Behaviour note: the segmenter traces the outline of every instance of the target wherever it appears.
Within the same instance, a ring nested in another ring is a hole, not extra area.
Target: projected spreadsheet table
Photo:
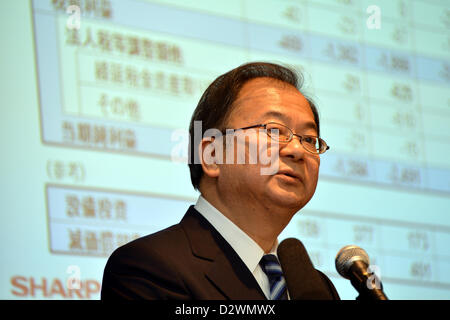
[[[262,60],[286,63],[304,72],[306,79],[306,91],[316,102],[320,111],[322,135],[332,149],[322,156],[320,178],[418,192],[436,192],[447,198],[450,191],[450,168],[448,160],[440,155],[450,150],[450,92],[450,37],[447,30],[450,21],[443,4],[412,1],[407,7],[403,1],[380,1],[383,12],[382,32],[366,29],[365,2],[302,1],[302,5],[292,2],[266,1],[263,10],[257,1],[227,1],[227,5],[211,11],[204,6],[173,1],[111,1],[98,2],[98,7],[87,7],[88,1],[78,1],[82,11],[80,28],[68,28],[65,1],[33,1],[34,30],[40,97],[42,139],[44,143],[61,147],[153,157],[170,161],[175,143],[172,138],[174,130],[187,128],[193,110],[207,85],[219,75],[244,62]],[[330,274],[335,273],[331,262],[323,258],[333,256],[340,246],[356,241],[366,245],[370,254],[384,258],[383,277],[400,281],[450,288],[449,279],[445,273],[450,263],[450,250],[440,244],[450,243],[449,230],[444,226],[362,218],[344,213],[306,211],[301,214],[308,218],[304,224],[292,222],[285,234],[302,236],[309,243],[315,264]],[[158,201],[182,214],[191,202],[120,190],[48,184],[47,191],[49,250],[56,254],[107,256],[116,246],[179,221],[179,216],[154,224],[139,214]],[[402,235],[398,248],[387,248],[382,239],[388,234]],[[352,240],[325,230],[328,225],[342,225]],[[436,20],[420,18],[423,11],[436,15]]]
[[[354,34],[345,28],[335,30],[326,35],[315,33],[313,28],[293,28],[292,19],[300,19],[300,8],[293,3],[283,4],[277,11],[281,17],[296,11],[295,17],[285,18],[285,26],[269,26],[236,12],[234,17],[219,16],[139,1],[108,1],[107,11],[81,17],[81,29],[68,29],[66,12],[48,2],[35,2],[34,12],[37,56],[39,71],[43,141],[47,143],[109,151],[121,151],[170,159],[175,143],[171,140],[174,130],[186,128],[193,109],[206,86],[220,73],[237,65],[232,63],[269,57],[291,62],[312,74],[313,87],[322,116],[323,137],[333,149],[323,157],[321,176],[444,192],[450,192],[450,170],[447,159],[440,157],[442,150],[449,150],[450,96],[447,89],[450,82],[448,48],[429,52],[424,48],[414,48],[415,55],[408,55],[404,48],[413,47],[412,40],[403,38],[381,39],[379,47],[370,43],[370,30]],[[332,15],[338,27],[342,17],[331,12],[331,8],[314,7],[308,7],[311,22],[315,15]],[[426,28],[417,27],[408,33],[408,38],[425,37]],[[174,15],[174,20],[165,23],[156,18],[165,14]],[[360,11],[354,10],[353,24],[363,20]],[[222,65],[215,60],[219,50],[224,58]],[[397,23],[385,21],[385,28],[395,28]],[[205,32],[209,24],[215,28],[214,32]],[[441,47],[447,45],[448,38],[443,36]],[[233,37],[227,36],[226,30],[234,30]],[[182,18],[196,23],[184,23],[176,17]],[[438,94],[442,101],[435,101]],[[198,58],[198,52],[206,55]]]

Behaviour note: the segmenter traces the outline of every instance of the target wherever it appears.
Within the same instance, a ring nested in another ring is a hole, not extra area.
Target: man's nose
[[[285,157],[289,157],[296,161],[301,160],[304,156],[306,151],[301,143],[301,138],[295,135],[294,135],[291,141],[290,141],[286,144],[283,146],[280,145],[280,156]]]

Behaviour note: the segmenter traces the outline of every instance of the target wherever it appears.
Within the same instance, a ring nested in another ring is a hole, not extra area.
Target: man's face
[[[246,164],[221,164],[218,179],[219,192],[230,200],[251,202],[261,204],[267,208],[288,208],[293,212],[300,210],[313,196],[317,183],[320,160],[319,155],[310,153],[304,149],[298,138],[294,137],[289,143],[279,143],[279,151],[273,145],[269,145],[269,152],[279,152],[278,173],[271,175],[261,174],[261,169],[268,166],[261,164],[249,164],[247,159]],[[257,78],[249,81],[242,87],[227,122],[226,128],[239,128],[271,122],[277,122],[283,124],[292,129],[294,133],[301,135],[317,135],[316,126],[311,108],[305,97],[294,87],[269,78]],[[258,139],[251,139],[247,145],[247,152],[250,144],[258,143]],[[292,174],[298,176],[293,178]]]

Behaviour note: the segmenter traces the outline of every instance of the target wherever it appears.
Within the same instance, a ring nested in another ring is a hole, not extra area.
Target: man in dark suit
[[[278,236],[297,212],[306,205],[313,195],[317,184],[320,155],[329,148],[320,137],[318,113],[313,103],[300,92],[301,82],[295,73],[285,67],[268,63],[250,63],[239,67],[217,78],[207,89],[200,100],[191,120],[190,129],[190,159],[189,166],[193,185],[201,194],[195,206],[190,207],[180,223],[151,235],[138,239],[119,248],[110,257],[105,268],[101,295],[103,300],[123,298],[132,299],[290,299],[277,257]],[[340,299],[331,281],[321,271],[315,270],[319,276],[316,285],[322,289],[322,299]],[[302,297],[308,299],[307,289]]]

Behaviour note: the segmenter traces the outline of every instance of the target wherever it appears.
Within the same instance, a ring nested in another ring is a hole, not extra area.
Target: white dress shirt
[[[270,288],[269,279],[262,269],[259,263],[264,254],[264,250],[252,239],[243,231],[224,215],[219,211],[204,198],[200,195],[195,206],[196,210],[201,213],[231,246],[253,275],[267,298],[269,299],[270,295]],[[276,250],[278,246],[278,239],[269,254],[277,255]]]

